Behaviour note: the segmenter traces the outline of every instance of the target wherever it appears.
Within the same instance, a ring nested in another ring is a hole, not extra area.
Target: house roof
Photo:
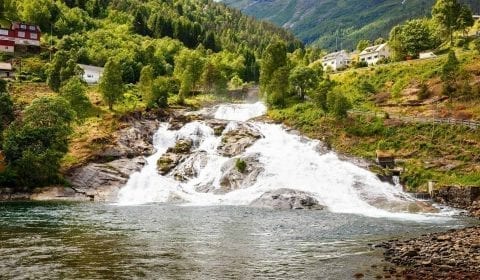
[[[331,60],[336,58],[340,55],[345,54],[346,56],[347,52],[344,50],[342,50],[340,51],[328,54],[325,56],[324,56],[322,60]]]
[[[377,45],[369,47],[368,47],[361,52],[360,55],[364,55],[369,54],[380,51],[381,50],[387,46],[387,44],[385,43],[383,44]]]
[[[13,70],[12,69],[12,67],[11,63],[0,62],[0,70],[9,71]]]
[[[78,66],[82,68],[85,71],[101,73],[104,71],[104,68],[95,66],[88,65],[82,64],[78,64]]]

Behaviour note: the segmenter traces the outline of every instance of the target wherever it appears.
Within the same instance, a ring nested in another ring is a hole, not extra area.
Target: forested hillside
[[[390,0],[363,1],[351,0],[272,0],[268,1],[252,0],[223,0],[226,4],[240,9],[247,14],[270,21],[293,31],[295,35],[306,43],[332,50],[340,48],[354,49],[358,41],[362,39],[374,40],[380,37],[387,38],[389,32],[392,27],[406,20],[430,15],[431,8],[435,0],[416,0],[412,1]],[[475,0],[465,0],[461,2],[469,4],[474,12],[480,11],[480,2]]]

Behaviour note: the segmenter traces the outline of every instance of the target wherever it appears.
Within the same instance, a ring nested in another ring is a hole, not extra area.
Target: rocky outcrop
[[[174,168],[171,172],[172,176],[177,180],[183,182],[191,179],[197,177],[200,170],[206,166],[207,162],[207,153],[204,151],[197,151],[190,155]]]
[[[216,193],[226,193],[237,189],[249,187],[255,184],[257,178],[264,170],[263,166],[258,159],[258,155],[254,154],[255,155],[249,155],[245,157],[231,159],[224,164],[221,168],[222,176],[220,180],[220,184],[221,188]],[[240,170],[238,162],[243,162],[244,166],[243,170]]]
[[[228,122],[220,120],[212,119],[208,120],[206,120],[206,124],[214,130],[214,135],[216,136],[221,136],[226,127],[228,123]]]
[[[116,197],[117,192],[123,185],[127,183],[129,176],[135,172],[140,171],[142,167],[146,164],[146,160],[142,157],[137,157],[132,159],[125,158],[105,163],[91,163],[76,169],[70,174],[67,177],[75,191],[79,193],[83,193],[97,201],[113,201]]]
[[[236,128],[223,134],[222,138],[221,143],[218,147],[218,152],[222,155],[228,157],[233,157],[238,155],[242,153],[249,147],[262,137],[261,133],[254,128],[250,125],[246,124],[242,124]]]
[[[469,210],[472,215],[476,217],[480,217],[480,187],[463,187],[451,186],[449,187],[444,187],[433,191],[432,196],[433,200],[438,203],[444,204],[452,207],[464,209]]]
[[[159,174],[164,175],[168,174],[171,170],[175,168],[178,164],[187,158],[190,152],[194,142],[190,139],[181,139],[176,142],[175,146],[167,149],[166,153],[159,158],[157,162],[157,166]]]
[[[299,191],[291,189],[277,189],[279,190],[270,191],[265,193],[257,199],[252,202],[249,206],[261,208],[280,209],[298,209],[321,210],[325,208],[310,194],[306,192]]]
[[[40,201],[65,200],[72,201],[90,201],[94,200],[94,197],[86,194],[87,193],[80,192],[70,187],[58,186],[50,186],[52,187],[47,187],[34,189],[33,193],[30,196],[29,200]]]
[[[379,247],[385,248],[385,259],[390,262],[406,268],[403,272],[405,279],[480,279],[480,227],[473,227],[459,230],[453,230],[443,233],[428,234],[417,238],[403,241],[395,240],[383,243]]]

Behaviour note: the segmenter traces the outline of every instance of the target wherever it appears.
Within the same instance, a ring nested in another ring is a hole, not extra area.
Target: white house
[[[430,51],[427,52],[421,52],[419,55],[419,59],[430,59],[438,57],[432,52]]]
[[[341,51],[332,53],[331,53],[322,58],[322,63],[323,69],[326,70],[330,69],[335,71],[340,70],[347,67],[351,64],[351,59],[349,54],[344,50]]]
[[[81,64],[78,64],[79,67],[83,69],[84,73],[82,78],[89,84],[95,84],[99,82],[105,68],[93,66]]]
[[[359,61],[361,62],[365,62],[369,65],[373,65],[377,63],[378,63],[379,60],[389,58],[391,54],[390,53],[390,49],[386,43],[378,45],[368,47],[361,52],[359,56]]]

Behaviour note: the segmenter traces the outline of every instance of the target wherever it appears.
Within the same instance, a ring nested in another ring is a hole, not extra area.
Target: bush
[[[241,159],[237,159],[235,164],[236,168],[240,173],[244,173],[246,169],[247,165],[245,161]]]
[[[421,101],[426,99],[429,98],[430,94],[430,92],[426,83],[421,83],[420,85],[420,89],[417,94],[417,99]]]
[[[60,95],[68,101],[71,107],[76,113],[79,118],[83,118],[87,116],[89,109],[91,109],[91,104],[86,94],[87,87],[83,81],[78,77],[72,77],[61,87],[60,91]]]

